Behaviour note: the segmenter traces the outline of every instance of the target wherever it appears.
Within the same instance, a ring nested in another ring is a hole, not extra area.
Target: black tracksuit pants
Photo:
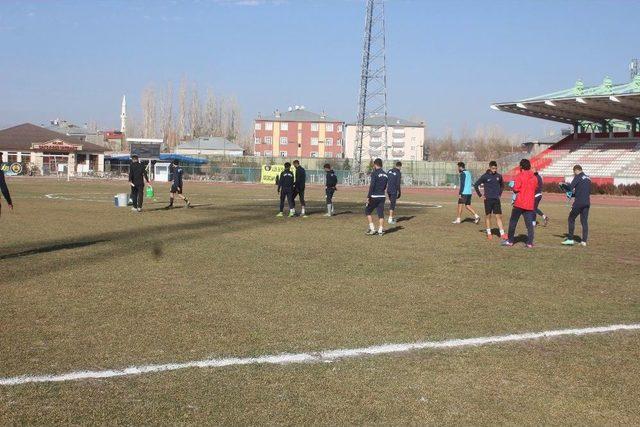
[[[590,206],[576,206],[574,205],[571,210],[569,214],[568,221],[568,239],[574,240],[575,221],[579,215],[582,227],[582,241],[587,243],[588,235],[588,219]]]
[[[281,189],[280,194],[280,212],[283,212],[284,208],[284,204],[285,198],[287,199],[289,208],[291,211],[294,207],[293,194],[293,190],[291,189]]]
[[[533,222],[535,218],[535,211],[531,210],[524,210],[520,208],[513,207],[510,219],[508,233],[508,242],[514,243],[515,232],[517,224],[521,215],[524,217],[525,224],[527,228],[527,244],[533,244],[534,236],[534,229]]]
[[[131,196],[133,203],[133,207],[136,208],[142,208],[143,204],[144,188],[144,184],[137,184],[132,187]]]

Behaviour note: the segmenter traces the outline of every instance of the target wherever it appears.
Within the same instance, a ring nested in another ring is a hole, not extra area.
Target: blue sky
[[[102,127],[118,127],[120,98],[126,93],[133,113],[138,115],[141,91],[151,83],[160,88],[172,81],[176,87],[183,76],[222,94],[235,95],[241,106],[246,128],[258,111],[265,113],[297,104],[350,121],[356,115],[364,15],[364,0],[227,0],[173,1],[1,1],[0,8],[0,127],[25,122],[42,123],[57,116],[78,123],[95,121]],[[634,37],[640,10],[640,1],[556,0],[469,1],[387,0],[387,32],[388,101],[390,114],[426,120],[431,135],[497,124],[509,132],[536,137],[557,124],[489,110],[491,102],[520,99],[572,86],[578,77],[588,85],[599,84],[607,74],[616,82],[627,82],[629,59],[640,56]]]

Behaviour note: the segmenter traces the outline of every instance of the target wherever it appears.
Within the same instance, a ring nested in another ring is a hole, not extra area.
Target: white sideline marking
[[[41,383],[75,381],[79,380],[109,378],[179,370],[190,368],[215,368],[259,364],[275,364],[279,365],[299,363],[315,363],[330,362],[341,359],[375,355],[399,353],[424,349],[443,349],[472,346],[479,346],[500,343],[525,341],[563,336],[575,336],[620,331],[640,330],[640,323],[636,324],[625,324],[586,328],[553,330],[533,333],[528,333],[438,341],[427,341],[410,343],[388,344],[352,349],[336,349],[313,353],[306,353],[270,355],[255,357],[240,357],[209,359],[179,363],[156,364],[137,366],[120,369],[93,371],[78,371],[55,375],[42,375],[38,376],[26,375],[14,377],[0,378],[0,385],[5,386],[19,385],[29,383]]]

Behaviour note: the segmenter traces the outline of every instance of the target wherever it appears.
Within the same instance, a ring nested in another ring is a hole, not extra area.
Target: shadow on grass
[[[59,251],[62,250],[73,249],[85,247],[109,241],[108,239],[98,239],[100,240],[72,242],[53,244],[32,249],[24,250],[16,253],[0,255],[0,260],[9,259],[32,255]]]
[[[498,228],[492,228],[491,230],[491,234],[496,236],[500,237],[500,233]],[[481,233],[486,234],[486,229],[479,229],[481,230],[477,230]]]
[[[559,235],[554,235],[554,237],[563,238],[561,239],[566,239],[570,236],[566,233]],[[574,236],[573,239],[575,242],[580,243],[582,240],[582,238],[578,236]]]
[[[385,231],[385,234],[389,234],[397,232],[402,230],[405,228],[402,226],[396,226],[391,228],[390,228]]]

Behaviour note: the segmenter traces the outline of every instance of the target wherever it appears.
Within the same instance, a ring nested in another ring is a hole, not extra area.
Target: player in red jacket
[[[527,239],[526,244],[527,248],[533,248],[535,212],[535,197],[538,181],[531,169],[530,161],[523,158],[520,162],[520,173],[516,176],[513,190],[516,195],[516,197],[510,219],[508,233],[508,239],[501,243],[505,246],[513,246],[516,227],[520,217],[523,216],[527,229]]]

